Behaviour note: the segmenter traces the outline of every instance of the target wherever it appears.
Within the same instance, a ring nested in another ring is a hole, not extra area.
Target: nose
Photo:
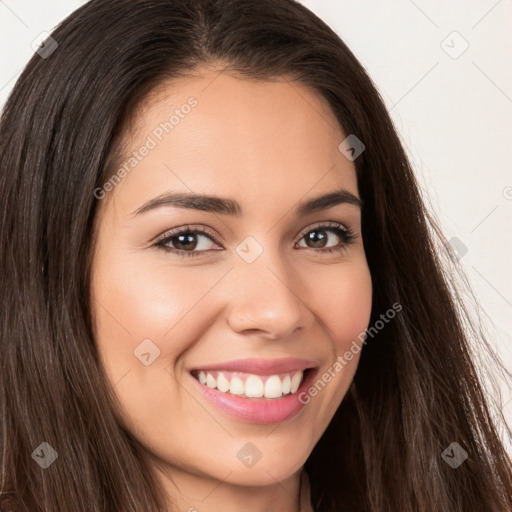
[[[229,304],[228,323],[231,329],[237,333],[254,334],[260,337],[276,340],[285,338],[296,331],[307,329],[312,322],[314,317],[307,305],[307,297],[301,297],[302,289],[300,279],[293,270],[276,251],[265,250],[254,262],[248,263],[240,259],[231,275],[229,294]]]

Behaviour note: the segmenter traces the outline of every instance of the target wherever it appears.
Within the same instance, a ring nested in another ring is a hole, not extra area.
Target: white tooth
[[[246,379],[245,386],[245,395],[248,397],[263,397],[264,387],[261,378],[255,375],[251,375]]]
[[[200,371],[198,377],[201,384],[206,384],[206,377],[204,371]]]
[[[264,390],[264,396],[267,398],[276,398],[282,396],[282,384],[280,379],[278,375],[274,375],[269,377],[265,383]]]
[[[289,375],[288,375],[283,379],[282,384],[282,390],[283,394],[288,394],[290,393],[291,385],[291,379]]]
[[[222,392],[226,392],[230,389],[230,384],[222,372],[219,372],[217,379],[217,389],[221,391]]]
[[[231,382],[230,380],[229,392],[232,394],[237,395],[243,395],[245,390],[243,381],[240,378],[236,377],[232,377]]]
[[[216,388],[217,383],[215,378],[209,373],[207,373],[206,376],[206,385],[211,388]]]
[[[297,390],[300,384],[302,379],[303,373],[302,371],[296,371],[291,380],[291,393],[295,393]]]

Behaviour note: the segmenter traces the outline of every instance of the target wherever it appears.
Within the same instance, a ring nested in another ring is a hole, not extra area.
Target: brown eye
[[[187,227],[186,229],[175,230],[175,231],[166,233],[162,239],[154,245],[165,250],[185,256],[196,256],[204,252],[211,250],[216,243],[212,235],[208,234],[205,229]]]
[[[180,234],[182,235],[176,235],[170,238],[167,243],[172,243],[173,247],[177,249],[184,250],[193,250],[197,248],[198,242],[197,240],[198,236],[197,234],[184,234],[186,235]]]
[[[310,247],[315,248],[322,248],[326,246],[328,239],[328,235],[326,234],[326,230],[316,229],[311,231],[307,234],[305,238]]]
[[[301,241],[304,240],[308,249],[316,250],[321,253],[323,252],[340,251],[347,248],[348,245],[353,242],[355,236],[349,228],[337,223],[317,226],[308,231],[302,236]],[[335,236],[329,235],[333,232]]]

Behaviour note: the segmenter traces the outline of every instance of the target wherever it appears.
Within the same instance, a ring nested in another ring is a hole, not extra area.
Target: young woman
[[[0,288],[2,292],[0,373],[2,418],[1,509],[21,511],[248,511],[495,512],[512,510],[512,469],[472,356],[471,342],[488,343],[469,325],[444,257],[445,240],[424,207],[413,173],[383,103],[360,63],[332,30],[297,1],[282,0],[92,0],[68,17],[28,64],[8,100],[1,119],[0,194],[2,198]]]

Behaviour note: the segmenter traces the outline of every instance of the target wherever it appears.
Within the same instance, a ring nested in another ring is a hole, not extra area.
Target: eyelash
[[[207,236],[210,240],[219,245],[219,243],[207,228],[192,228],[186,226],[173,231],[166,233],[153,245],[168,252],[174,253],[181,257],[194,257],[208,251],[203,250],[199,251],[189,251],[173,248],[166,245],[178,236],[188,234],[201,234]],[[332,221],[327,223],[316,225],[304,232],[300,237],[299,241],[303,239],[305,235],[313,231],[325,230],[334,232],[342,241],[340,245],[323,249],[305,248],[308,250],[317,253],[326,253],[339,252],[347,249],[347,247],[353,243],[356,236],[350,228],[346,227],[341,224]]]

